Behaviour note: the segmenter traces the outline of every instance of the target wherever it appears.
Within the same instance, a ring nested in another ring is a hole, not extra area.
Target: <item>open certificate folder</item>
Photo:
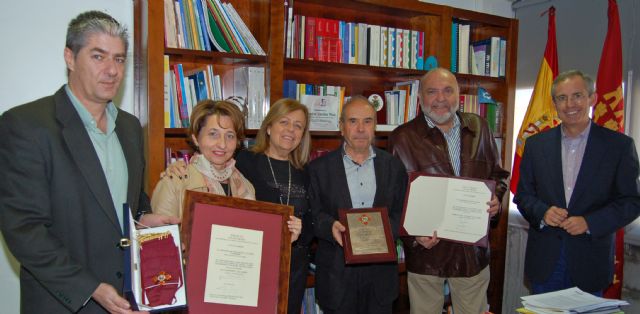
[[[432,236],[435,230],[439,238],[486,247],[488,246],[488,238],[489,216],[487,203],[491,200],[495,187],[495,182],[491,181],[459,177],[434,176],[421,173],[410,173],[410,183],[405,202],[405,208],[402,220],[402,234],[416,236]]]

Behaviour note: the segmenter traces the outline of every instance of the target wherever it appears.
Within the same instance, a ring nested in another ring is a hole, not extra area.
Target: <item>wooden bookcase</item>
[[[267,55],[261,56],[164,48],[164,9],[162,0],[134,0],[135,66],[135,110],[145,129],[147,145],[147,185],[149,192],[153,189],[165,164],[165,147],[176,149],[188,148],[185,129],[165,129],[163,107],[164,92],[163,73],[163,55],[170,55],[171,63],[182,63],[187,71],[212,63],[215,72],[221,73],[249,65],[265,67],[265,84],[267,101],[273,102],[283,96],[283,80],[289,79],[307,83],[346,86],[346,95],[362,94],[372,90],[383,91],[390,88],[397,82],[420,78],[426,71],[323,62],[285,58],[285,0],[225,0],[232,3]],[[294,0],[294,14],[326,18],[424,31],[426,55],[435,55],[441,67],[449,68],[451,55],[451,23],[455,20],[471,24],[470,42],[495,36],[507,39],[506,76],[498,78],[464,74],[456,74],[462,93],[476,94],[478,86],[482,86],[490,92],[494,99],[504,104],[502,115],[502,157],[504,168],[511,170],[511,156],[505,153],[511,151],[516,74],[518,20],[411,0],[344,0],[336,1],[314,0]],[[492,312],[501,313],[508,211],[508,197],[505,198],[501,219],[491,232],[491,281],[488,294]],[[340,132],[312,132],[314,149],[334,149],[340,144]],[[377,132],[376,146],[385,147],[389,132]],[[248,130],[249,136],[256,131]]]

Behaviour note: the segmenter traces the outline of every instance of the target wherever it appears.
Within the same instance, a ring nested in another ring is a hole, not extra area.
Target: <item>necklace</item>
[[[235,163],[232,159],[225,168],[226,169],[220,170],[216,169],[211,162],[208,161],[202,154],[198,154],[190,163],[192,165],[203,175],[205,183],[206,183],[208,192],[226,196],[232,196],[230,176],[232,176]],[[222,186],[223,182],[228,180],[227,190]]]
[[[233,166],[236,164],[234,163],[229,164],[225,169],[221,170],[216,169],[213,164],[206,159],[203,154],[199,154],[196,159],[191,162],[196,168],[199,172],[208,177],[217,181],[222,182],[230,178],[233,172]]]
[[[291,184],[291,175],[290,162],[287,162],[288,166],[288,185],[287,200],[286,205],[289,205],[290,198]],[[276,180],[275,174],[271,163],[270,158],[267,154],[264,155],[266,156],[276,188],[278,188],[278,184]],[[285,204],[282,199],[282,195],[281,192],[279,198],[281,204]]]
[[[211,164],[210,168],[211,172],[209,174],[210,176],[221,183],[227,180],[231,177],[232,172],[232,168],[225,168],[225,169],[221,171],[217,169]]]

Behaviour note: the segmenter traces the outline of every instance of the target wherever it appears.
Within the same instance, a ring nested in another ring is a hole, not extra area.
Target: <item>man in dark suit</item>
[[[139,121],[133,116],[115,107],[111,100],[116,94],[123,77],[127,46],[127,32],[114,18],[101,12],[89,11],[79,15],[69,24],[64,57],[68,72],[68,83],[53,95],[14,108],[4,113],[0,119],[0,172],[4,178],[0,189],[0,218],[1,228],[8,247],[20,263],[21,309],[22,313],[61,313],[70,312],[93,313],[131,313],[129,302],[120,296],[123,286],[123,250],[117,245],[123,236],[122,223],[128,217],[123,214],[123,203],[128,203],[137,219],[150,208],[147,195],[143,192],[143,173],[144,169],[143,142]],[[149,214],[142,217],[141,223],[152,226],[178,222],[168,217]]]
[[[398,270],[396,262],[353,265],[345,265],[341,234],[346,229],[338,220],[338,210],[352,208],[387,207],[394,239],[398,236],[399,225],[406,188],[407,178],[405,169],[400,161],[386,152],[372,146],[375,137],[376,115],[374,107],[363,96],[355,96],[344,105],[340,119],[340,128],[345,143],[338,149],[313,161],[309,167],[310,181],[309,194],[314,223],[315,233],[319,240],[315,257],[316,269],[316,294],[320,305],[324,313],[366,314],[391,313],[392,305],[398,294]]]
[[[531,283],[534,294],[564,289],[575,286],[598,295],[609,285],[613,276],[614,233],[635,219],[640,213],[639,165],[635,146],[632,138],[591,123],[589,112],[597,99],[592,79],[578,71],[568,71],[557,76],[552,85],[552,97],[562,125],[533,136],[527,139],[520,169],[520,177],[514,201],[522,215],[530,223],[525,262],[525,272]]]

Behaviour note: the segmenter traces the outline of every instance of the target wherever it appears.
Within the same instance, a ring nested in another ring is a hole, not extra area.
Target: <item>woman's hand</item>
[[[287,222],[289,231],[291,232],[291,241],[292,243],[297,240],[301,233],[302,229],[302,222],[300,218],[294,216],[290,216],[289,220]]]
[[[180,159],[169,165],[165,171],[160,174],[161,179],[162,178],[168,175],[171,179],[174,175],[180,179],[186,179],[187,177],[187,165],[185,161]]]
[[[139,223],[144,227],[154,227],[180,223],[180,219],[176,217],[165,215],[149,213],[141,216]]]

